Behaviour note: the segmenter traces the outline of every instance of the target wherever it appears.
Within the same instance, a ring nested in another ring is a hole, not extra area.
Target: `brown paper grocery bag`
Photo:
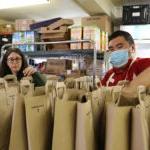
[[[9,144],[10,134],[11,128],[12,116],[13,112],[13,108],[14,102],[16,98],[16,94],[18,93],[18,86],[12,82],[11,83],[5,82],[7,81],[1,78],[0,81],[0,149],[7,150],[8,150]]]
[[[88,76],[84,76],[79,78],[74,79],[75,83],[75,88],[79,89],[83,89],[87,91],[90,91],[90,89],[93,85],[93,81],[92,77]]]
[[[9,146],[9,150],[14,150],[19,149],[24,150],[28,150],[27,135],[26,123],[25,112],[25,107],[24,100],[23,96],[24,96],[31,92],[32,95],[33,89],[33,83],[32,85],[28,78],[28,80],[24,78],[20,82],[20,94],[17,95],[17,98],[14,105],[13,117],[12,120],[11,133]]]
[[[140,106],[136,106],[138,107],[132,109],[132,126],[131,131],[132,129],[131,134],[131,150],[149,150],[149,136],[148,125],[146,121],[145,110],[145,109]]]
[[[104,98],[102,94],[102,90],[99,88],[91,92],[88,92],[86,95],[87,99],[91,101],[92,110],[94,125],[98,125],[99,127],[99,123],[98,123],[102,112],[104,108],[104,104],[105,104]]]
[[[104,87],[104,86],[100,88],[101,90],[101,94],[104,98],[106,104],[109,103],[115,103],[118,99],[120,97],[118,97],[121,91],[122,87],[123,86],[116,85],[118,86]]]
[[[71,77],[67,78],[66,78],[64,82],[66,86],[66,88],[72,89],[70,88],[75,88],[75,78]]]
[[[87,92],[85,91],[87,90],[77,89],[66,89],[66,90],[63,95],[61,100],[74,101],[78,101],[79,102],[83,101],[83,98]]]
[[[51,147],[52,126],[51,125],[51,116],[50,111],[49,98],[45,93],[44,95],[36,96],[26,96],[25,99],[25,107],[26,115],[27,133],[29,150],[49,150]]]
[[[149,130],[150,132],[150,94],[148,95],[146,95],[144,99],[144,103],[146,111],[146,119],[148,123]]]
[[[93,77],[89,76],[83,76],[81,77],[77,77],[79,78],[71,77],[64,80],[66,81],[64,81],[66,85],[67,88],[70,88],[83,89],[87,91],[88,91],[91,89],[89,88],[93,86]]]
[[[147,102],[145,100],[141,100],[141,98],[144,95],[140,95],[138,100],[133,102],[132,103],[133,106],[123,106],[124,103],[124,105],[130,105],[132,104],[125,101],[127,99],[123,99],[123,101],[123,102],[119,102],[122,101],[122,99],[118,102],[118,105],[114,105],[112,104],[107,107],[106,120],[106,141],[105,146],[106,150],[110,150],[108,149],[115,150],[120,150],[118,149],[125,150],[129,150],[127,149],[136,150],[148,150],[149,148],[149,136],[147,119],[148,119],[147,115],[149,115],[148,112],[148,103],[150,104],[150,102]]]
[[[7,83],[12,84],[18,83],[17,78],[15,75],[10,75],[12,74],[4,76],[4,79]]]
[[[146,88],[143,86],[139,86],[138,89],[139,100],[139,104],[136,107],[132,108],[132,119],[131,136],[131,150],[149,150],[150,142],[150,135],[148,126],[150,114],[150,99],[148,100],[145,99],[146,95]]]
[[[132,107],[128,106],[118,106],[114,104],[111,104],[107,106],[106,115],[106,129],[105,146],[105,150],[129,150],[130,146],[130,129],[131,121],[130,123],[131,117],[131,111]]]
[[[33,95],[36,96],[44,95],[45,93],[45,86],[41,86],[39,87],[35,87],[34,90]]]
[[[150,138],[150,92],[145,95],[143,100],[144,100],[145,111],[146,115],[146,120],[148,125],[149,137]],[[149,141],[149,150],[150,148],[150,140]]]
[[[88,92],[86,95],[87,99],[91,101],[92,111],[93,119],[94,127],[95,135],[97,146],[98,148],[102,147],[102,139],[104,139],[104,132],[103,134],[104,130],[103,129],[105,125],[104,123],[105,121],[103,116],[105,107],[105,103],[101,88],[98,88],[98,89],[91,92]]]
[[[25,111],[25,107],[24,96],[30,93],[30,95],[33,95],[34,85],[30,82],[31,78],[23,78],[20,82],[20,94],[17,95],[17,98],[14,105],[13,117],[12,120],[11,133],[9,146],[9,150],[28,150],[27,135],[26,122]]]
[[[19,84],[17,80],[16,76],[12,75],[7,75],[4,77],[6,92],[7,97],[9,100],[9,102],[14,104],[14,100],[19,92]]]
[[[9,145],[10,132],[11,128],[12,112],[13,107],[12,103],[9,102],[6,95],[6,91],[4,81],[3,79],[0,79],[0,149],[7,150]]]
[[[49,82],[45,84],[47,85],[43,86],[34,87],[34,84],[31,82],[32,78],[30,77],[24,77],[20,82],[20,91],[22,95],[33,95],[31,96],[35,95],[33,96],[44,95],[46,91],[46,93],[50,92],[50,89],[46,88],[49,87],[50,83],[51,82]]]
[[[55,89],[56,89],[56,93],[58,98],[62,99],[64,94],[66,90],[66,86],[65,86],[64,82],[56,82]]]
[[[144,98],[144,103],[146,111],[146,120],[148,125],[149,137],[150,138],[150,89],[149,87],[149,92],[147,94]],[[150,140],[149,141],[149,150],[150,148]]]
[[[57,80],[48,80],[45,85],[46,94],[47,92],[49,96],[50,109],[51,111],[52,120],[54,120],[55,104],[56,100],[59,99],[59,100],[63,98],[64,92],[66,91],[66,87],[64,83],[65,82],[57,82]]]
[[[96,144],[94,131],[93,118],[92,114],[91,101],[88,101],[84,103],[79,103],[78,101],[77,106],[77,114],[76,131],[76,143],[75,150],[96,150]]]
[[[105,141],[106,121],[106,109],[107,105],[112,104],[114,104],[118,98],[120,94],[121,88],[121,86],[117,86],[107,87],[102,86],[96,90],[91,92],[92,101],[93,118],[94,122],[94,126],[96,138],[98,148],[100,149],[104,149],[105,145]]]
[[[28,150],[27,135],[26,125],[25,110],[24,98],[22,96],[18,95],[14,105],[13,117],[12,120],[11,133],[9,146],[9,150]]]
[[[52,150],[75,150],[75,139],[76,121],[76,116],[77,106],[77,102],[73,101],[64,101],[58,100],[57,102],[56,100],[55,111],[54,126],[53,135]]]
[[[30,95],[33,95],[34,91],[34,84],[32,83],[31,82],[28,78],[25,78],[21,80],[20,83],[20,91],[21,95],[28,95],[26,94]]]

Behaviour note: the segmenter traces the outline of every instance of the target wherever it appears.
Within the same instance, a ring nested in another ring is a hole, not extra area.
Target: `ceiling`
[[[118,7],[119,6],[123,5],[123,0],[111,0],[114,5]]]
[[[71,17],[76,17],[87,16],[87,13],[78,6],[74,1],[75,0],[51,0],[51,2],[50,4],[46,4],[24,7],[10,9],[6,9],[0,10],[0,19],[9,20],[9,21],[13,21],[16,19],[33,19],[37,21],[39,20],[43,20],[55,17],[66,17],[64,18]]]
[[[13,21],[16,19],[34,19],[35,21],[39,21],[48,19],[56,17],[60,17],[67,18],[75,17],[88,16],[88,12],[83,9],[79,6],[75,0],[51,0],[51,3],[49,4],[38,5],[34,6],[9,9],[6,9],[0,10],[0,20]],[[122,1],[124,0],[111,0],[114,5],[114,6],[119,7],[122,5]],[[96,1],[102,2],[109,1],[107,0],[98,0]],[[80,0],[83,1],[87,1],[85,0]]]

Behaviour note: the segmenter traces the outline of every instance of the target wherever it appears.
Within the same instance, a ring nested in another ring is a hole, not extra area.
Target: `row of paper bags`
[[[146,150],[150,150],[150,145],[149,135],[150,127],[150,96],[146,94],[144,87],[140,88],[139,93],[139,98],[128,103],[125,103],[126,99],[120,96],[121,91],[121,87],[106,87],[100,88],[92,92],[88,92],[82,89],[66,89],[63,83],[55,82],[47,82],[46,86],[34,89],[32,84],[26,81],[22,82],[18,85],[15,79],[9,78],[0,79],[0,150],[74,150]]]

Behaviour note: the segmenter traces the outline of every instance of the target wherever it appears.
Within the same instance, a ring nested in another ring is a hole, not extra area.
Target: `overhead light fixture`
[[[4,9],[13,8],[22,7],[35,5],[42,4],[50,3],[50,0],[0,0],[0,9]]]

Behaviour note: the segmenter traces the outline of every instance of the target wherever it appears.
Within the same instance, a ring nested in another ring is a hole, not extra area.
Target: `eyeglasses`
[[[19,57],[15,58],[9,58],[7,59],[8,63],[12,64],[15,63],[19,63],[23,60]]]

